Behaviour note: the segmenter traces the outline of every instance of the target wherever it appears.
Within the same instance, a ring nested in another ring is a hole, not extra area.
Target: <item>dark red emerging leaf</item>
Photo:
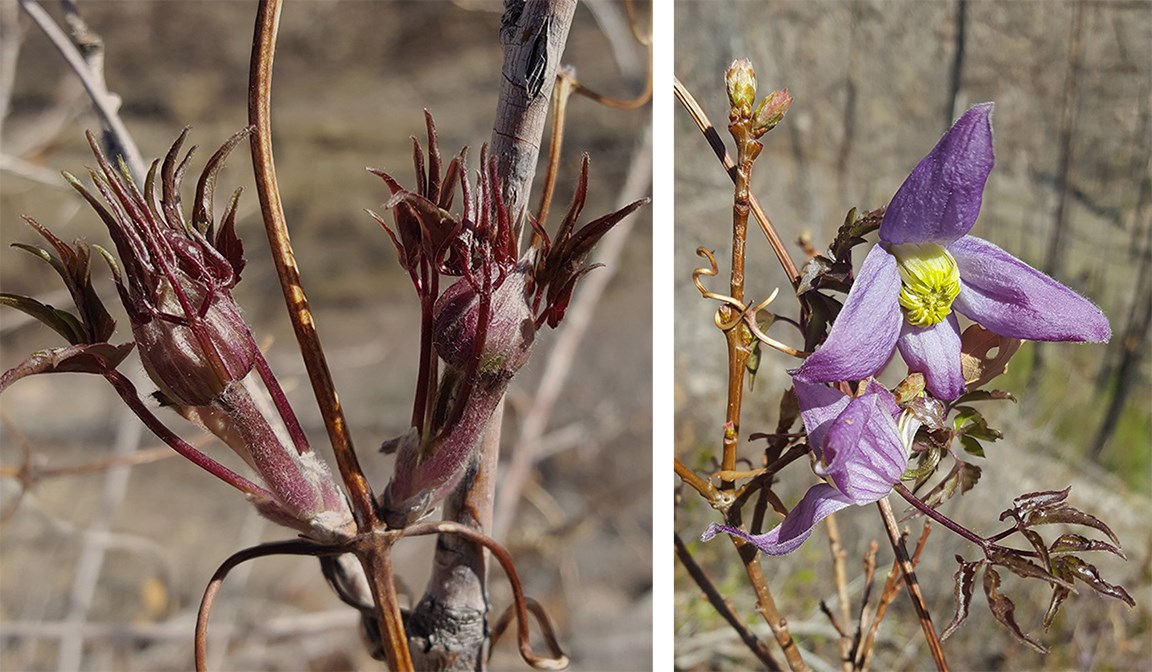
[[[89,247],[81,241],[74,241],[75,247],[71,247],[33,219],[25,217],[25,221],[37,231],[54,249],[55,253],[35,246],[17,243],[13,246],[30,253],[50,264],[63,281],[78,311],[75,315],[41,304],[33,299],[8,294],[5,303],[29,314],[53,328],[72,344],[106,342],[111,336],[115,327],[115,322],[92,286],[90,272],[91,252]]]
[[[989,565],[985,570],[983,585],[990,609],[993,615],[1016,639],[1043,654],[1048,652],[1047,648],[1024,633],[1015,621],[1014,614],[1015,607],[1013,602],[1007,597],[997,592],[1001,582],[999,574]]]
[[[961,556],[957,555],[956,559],[960,566],[954,576],[955,584],[954,588],[955,612],[951,622],[945,628],[940,637],[941,640],[945,640],[955,632],[968,616],[970,605],[974,590],[976,573],[985,561],[966,562]]]
[[[5,372],[0,378],[0,392],[18,380],[34,374],[72,372],[102,374],[114,370],[130,352],[134,344],[130,342],[125,344],[115,346],[108,343],[81,344],[62,347],[35,353],[15,367]]]

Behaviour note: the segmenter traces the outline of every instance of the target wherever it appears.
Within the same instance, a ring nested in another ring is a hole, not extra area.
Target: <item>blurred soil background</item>
[[[295,0],[284,8],[273,90],[273,121],[279,179],[302,276],[366,473],[379,491],[392,470],[376,446],[406,430],[417,361],[418,303],[391,244],[363,208],[381,209],[388,189],[364,167],[379,167],[412,185],[411,135],[424,139],[423,107],[434,112],[445,157],[469,145],[472,171],[494,120],[501,61],[499,1],[393,2]],[[292,536],[261,519],[233,490],[178,458],[41,479],[23,491],[19,468],[64,469],[163,445],[126,416],[111,388],[93,376],[59,375],[24,379],[4,395],[2,411],[3,523],[0,545],[0,670],[189,670],[195,610],[207,579],[222,560],[243,546]],[[651,498],[650,213],[642,208],[562,392],[506,542],[530,594],[546,605],[576,671],[649,669],[651,662]],[[185,188],[215,148],[246,123],[246,84],[255,2],[125,2],[81,1],[81,14],[105,43],[108,87],[123,98],[122,115],[147,160],[164,154],[183,126],[193,125],[189,142],[201,145]],[[0,279],[4,290],[69,305],[51,269],[8,244],[42,242],[18,217],[28,213],[67,241],[78,238],[111,247],[102,224],[57,174],[93,164],[82,130],[99,128],[83,91],[58,54],[12,0],[1,0],[4,71],[14,77],[2,133],[4,169],[0,174]],[[364,653],[356,616],[327,587],[313,558],[271,558],[243,567],[228,578],[213,616],[209,650],[211,669],[323,670],[383,668]],[[236,294],[318,451],[332,459],[284,310],[258,215],[247,148],[240,146],[221,177],[218,207],[236,186],[245,185],[239,228],[249,262]],[[651,110],[615,111],[575,96],[571,102],[552,223],[566,210],[583,151],[593,156],[585,221],[614,209],[630,171],[651,174],[644,154]],[[630,39],[620,3],[596,2],[578,8],[565,55],[584,83],[607,94],[629,99],[644,86],[644,51]],[[11,310],[0,311],[0,366],[11,368],[34,350],[63,344],[55,334]],[[510,392],[504,442],[517,438],[557,332],[547,332]],[[398,546],[399,575],[416,598],[428,577],[432,540]],[[496,669],[525,669],[511,641],[502,641],[493,660]],[[495,567],[490,580],[495,614],[511,601],[502,573]],[[117,306],[107,269],[94,262],[98,287]],[[239,460],[204,439],[207,452],[235,468]],[[130,338],[123,315],[118,339]]]
[[[1019,493],[1072,486],[1069,503],[1103,518],[1119,536],[1129,560],[1095,554],[1105,579],[1125,586],[1138,603],[1135,610],[1081,587],[1047,633],[1040,627],[1050,590],[1008,574],[1003,592],[1013,599],[1021,628],[1052,648],[1044,657],[1013,640],[992,618],[981,595],[974,596],[970,618],[944,647],[956,670],[1152,669],[1152,633],[1149,626],[1152,493],[1148,340],[1149,287],[1152,7],[1149,2],[946,2],[821,0],[810,2],[676,2],[675,71],[728,141],[723,73],[734,57],[750,57],[757,70],[761,95],[786,86],[796,100],[783,124],[769,135],[753,173],[753,190],[799,261],[804,255],[795,241],[807,232],[819,250],[830,242],[849,209],[882,207],[956,116],[972,104],[993,100],[997,160],[973,234],[988,239],[1096,301],[1111,319],[1114,336],[1109,345],[1027,344],[993,386],[1017,394],[1022,403],[985,403],[981,407],[1006,438],[986,445],[983,476],[973,491],[942,506],[943,512],[985,535],[1002,529],[996,518]],[[687,113],[676,106],[676,451],[682,460],[704,472],[717,468],[726,385],[724,340],[711,323],[717,304],[702,300],[691,280],[698,245],[717,251],[721,275],[705,284],[725,294],[730,261],[732,185]],[[761,561],[777,601],[814,670],[839,669],[835,633],[817,605],[824,598],[838,614],[826,535],[822,526],[799,552]],[[757,662],[677,563],[676,651],[680,670],[749,669]],[[775,649],[731,543],[699,543],[700,532],[718,516],[689,488],[680,486],[675,528],[739,614]],[[980,552],[936,525],[917,573],[938,630],[951,620],[955,553],[974,561]],[[881,628],[872,669],[929,670],[933,666],[909,600],[901,594]],[[878,583],[886,575],[892,556],[873,506],[837,514],[846,546],[853,611],[858,607],[863,585],[861,559],[870,540],[879,540]],[[743,433],[773,430],[790,360],[766,348],[754,391],[745,395]],[[795,318],[786,279],[755,224],[749,230],[748,297],[758,302],[779,286],[783,291],[773,307]],[[803,463],[786,472],[777,490],[786,505],[793,505],[814,480]],[[770,333],[794,345],[802,344],[783,324]],[[755,443],[742,448],[751,468],[761,466]],[[903,372],[897,363],[884,379],[893,385]],[[1057,229],[1062,243],[1051,251]]]

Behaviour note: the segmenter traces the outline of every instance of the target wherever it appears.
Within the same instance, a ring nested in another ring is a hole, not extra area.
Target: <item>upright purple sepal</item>
[[[972,107],[947,131],[932,151],[916,166],[887,207],[879,233],[881,240],[890,244],[931,242],[941,244],[948,244],[967,234],[979,214],[985,183],[994,163],[990,116],[993,108],[993,103],[984,103]]]

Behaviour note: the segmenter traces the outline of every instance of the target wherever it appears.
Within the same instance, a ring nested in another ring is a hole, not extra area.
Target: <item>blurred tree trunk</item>
[[[1065,229],[1067,225],[1067,211],[1073,155],[1073,144],[1078,104],[1078,87],[1082,55],[1082,31],[1085,8],[1085,0],[1078,0],[1075,5],[1069,39],[1067,68],[1062,99],[1059,135],[1059,165],[1057,177],[1057,204],[1049,240],[1049,245],[1043,267],[1044,272],[1051,276],[1058,275],[1062,264],[1065,242]],[[1044,349],[1037,342],[1033,347],[1033,363],[1027,387],[1031,389],[1039,386],[1044,367]]]
[[[957,116],[957,104],[961,87],[962,78],[966,48],[967,30],[967,0],[957,0],[955,21],[956,25],[955,43],[950,78],[949,93],[945,111],[944,128],[949,129]]]
[[[1152,179],[1145,173],[1140,190],[1140,200],[1136,209],[1137,216],[1134,230],[1133,243],[1139,246],[1137,280],[1132,304],[1120,344],[1122,350],[1115,372],[1115,380],[1110,399],[1095,438],[1089,447],[1088,454],[1094,460],[1098,459],[1114,434],[1134,382],[1139,379],[1142,361],[1149,345],[1149,332],[1152,327],[1152,272]],[[1152,168],[1152,164],[1146,163],[1146,169]]]

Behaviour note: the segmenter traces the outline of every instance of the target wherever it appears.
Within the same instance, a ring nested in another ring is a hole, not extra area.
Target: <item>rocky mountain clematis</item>
[[[746,539],[767,555],[789,554],[800,547],[821,520],[848,506],[870,504],[886,496],[905,471],[908,461],[907,443],[920,425],[911,416],[904,417],[892,394],[873,379],[859,397],[851,397],[829,387],[796,381],[795,388],[809,442],[817,461],[813,470],[827,481],[811,487],[780,525],[765,534],[753,535],[733,527],[711,524],[702,536],[704,542],[723,532]]]
[[[1001,336],[1036,341],[1107,341],[1111,335],[1108,320],[1093,303],[991,243],[968,235],[980,211],[984,186],[994,162],[990,116],[992,102],[969,108],[911,173],[889,204],[879,231],[880,242],[869,253],[825,342],[795,373],[797,378],[812,383],[867,379],[881,370],[898,347],[910,370],[924,374],[928,391],[941,400],[955,400],[965,389],[961,368],[958,312]]]

